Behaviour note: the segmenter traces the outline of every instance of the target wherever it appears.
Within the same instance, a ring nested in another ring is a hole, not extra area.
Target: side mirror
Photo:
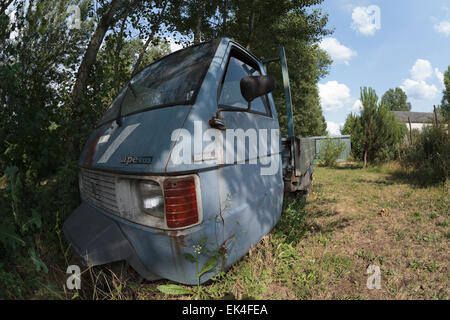
[[[275,88],[275,81],[274,77],[270,76],[249,76],[241,79],[240,84],[241,93],[244,98],[248,103],[248,107],[250,110],[251,101],[259,97],[272,92]]]

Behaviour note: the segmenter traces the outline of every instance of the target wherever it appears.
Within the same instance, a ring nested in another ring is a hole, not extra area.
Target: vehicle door
[[[251,245],[255,245],[278,221],[280,216],[283,196],[283,183],[281,169],[280,143],[279,126],[271,94],[265,95],[252,101],[250,109],[240,90],[240,81],[243,77],[264,75],[265,71],[261,63],[241,48],[237,46],[230,46],[228,54],[228,61],[218,93],[218,106],[225,121],[226,131],[224,135],[224,150],[223,159],[224,165],[219,168],[218,180],[221,208],[221,217],[224,223],[224,240],[231,240],[227,245],[231,248],[228,263],[238,259],[247,252]],[[245,147],[242,151],[242,137],[244,137]]]

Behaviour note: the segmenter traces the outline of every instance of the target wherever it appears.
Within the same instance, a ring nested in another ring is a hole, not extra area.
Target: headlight
[[[155,216],[155,217],[164,218],[164,199],[161,187],[158,183],[150,181],[140,181],[138,187],[139,193],[139,197],[141,209],[144,213]]]
[[[162,229],[179,229],[189,227],[197,224],[202,221],[201,193],[200,191],[198,177],[194,175],[177,177],[160,177],[138,178],[128,176],[117,178],[115,185],[115,191],[118,210],[117,215],[122,218],[141,225]]]

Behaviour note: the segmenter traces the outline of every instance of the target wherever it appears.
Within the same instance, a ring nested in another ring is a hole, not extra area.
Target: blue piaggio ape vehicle
[[[279,222],[285,192],[306,192],[311,184],[313,169],[313,140],[296,138],[294,134],[289,80],[284,48],[280,48],[280,58],[262,61],[230,39],[220,38],[177,51],[151,64],[133,78],[111,104],[86,143],[79,162],[79,184],[82,203],[64,223],[63,230],[73,248],[86,265],[100,265],[125,259],[140,275],[149,280],[165,278],[185,284],[203,283],[241,258]],[[265,63],[281,60],[286,98],[289,134],[284,138],[280,135],[278,118],[271,92],[275,86],[274,79],[266,74]]]

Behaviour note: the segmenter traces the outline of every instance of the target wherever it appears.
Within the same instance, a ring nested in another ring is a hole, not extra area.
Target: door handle
[[[216,129],[221,130],[226,130],[226,123],[225,118],[222,116],[221,111],[223,110],[219,109],[218,110],[214,116],[208,122],[210,126]]]

